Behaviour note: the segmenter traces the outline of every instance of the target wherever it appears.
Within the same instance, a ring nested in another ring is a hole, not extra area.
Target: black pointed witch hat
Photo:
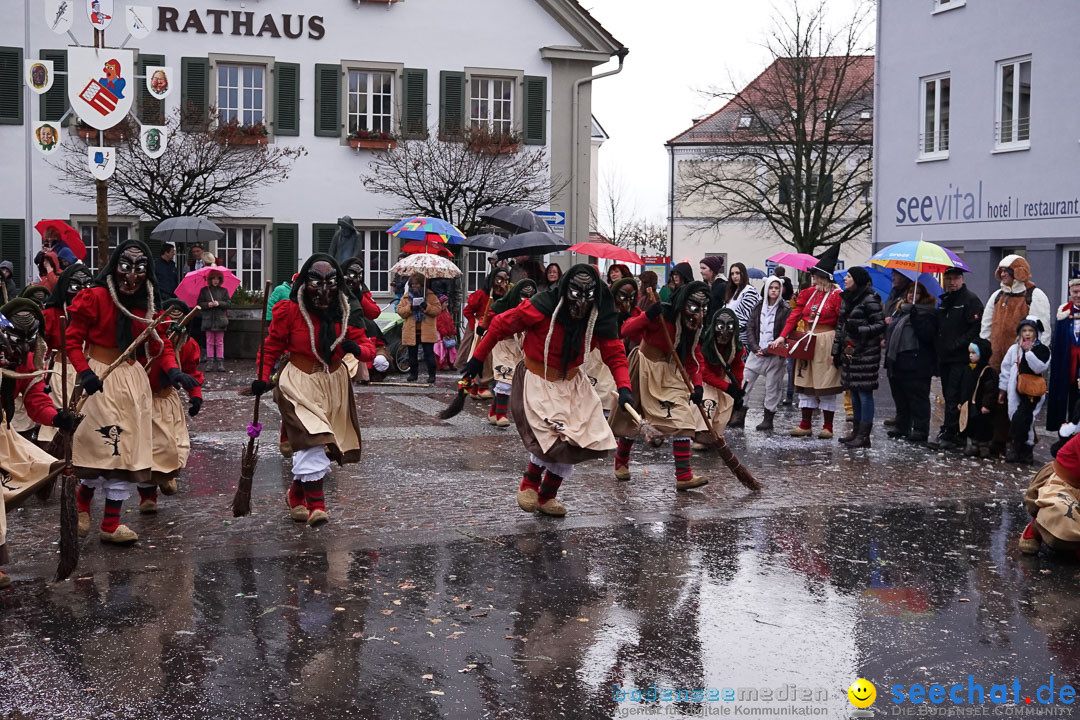
[[[810,273],[825,276],[831,281],[839,258],[840,244],[833,244],[826,248],[826,250],[819,255],[817,264],[810,269]]]

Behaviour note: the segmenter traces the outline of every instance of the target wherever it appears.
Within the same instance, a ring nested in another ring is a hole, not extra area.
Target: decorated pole
[[[108,179],[96,179],[96,208],[97,242],[96,257],[101,267],[109,255],[109,221],[108,198]],[[94,28],[95,48],[100,49],[105,47],[104,38],[104,29]],[[104,130],[99,132],[99,146],[104,144]]]

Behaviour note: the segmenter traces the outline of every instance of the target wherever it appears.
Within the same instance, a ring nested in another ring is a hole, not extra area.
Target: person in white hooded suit
[[[1006,462],[1033,463],[1034,431],[1035,420],[1045,401],[1046,388],[1045,375],[1050,366],[1051,354],[1049,346],[1042,344],[1040,338],[1044,330],[1042,320],[1030,315],[1019,322],[1016,331],[1016,340],[1005,353],[999,377],[999,401],[1003,403],[1007,400],[1008,414],[1011,424],[1011,442],[1006,455]]]
[[[763,288],[763,297],[750,313],[747,325],[747,355],[744,378],[745,392],[747,396],[760,376],[765,381],[764,418],[755,429],[759,431],[772,430],[775,413],[783,395],[787,379],[787,358],[781,355],[770,353],[769,344],[780,335],[791,311],[787,303],[783,301],[782,296],[784,285],[782,279],[771,275],[766,281]],[[740,426],[746,410],[742,410],[736,426]]]

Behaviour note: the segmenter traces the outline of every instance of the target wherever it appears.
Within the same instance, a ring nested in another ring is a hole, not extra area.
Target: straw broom
[[[72,444],[69,436],[64,444],[64,466],[62,474],[62,481],[60,515],[60,537],[59,541],[60,555],[58,566],[53,581],[60,582],[66,580],[74,571],[78,563],[80,551],[77,525],[76,480],[72,465]],[[66,409],[68,405],[68,392],[67,381],[68,367],[66,353],[66,317],[60,317],[60,331],[61,343],[60,354],[62,365],[61,375],[62,385],[62,406]]]
[[[463,379],[458,382],[458,393],[448,406],[437,414],[438,419],[446,420],[451,419],[461,412],[466,402],[469,388],[476,384],[474,379]],[[489,295],[484,312],[476,326],[478,331],[486,320],[493,298]],[[476,347],[482,338],[475,333],[468,358],[469,362],[473,359]]]
[[[241,473],[236,492],[233,499],[232,507],[233,517],[248,516],[251,512],[251,492],[254,473],[257,462],[258,432],[261,428],[259,422],[259,416],[261,404],[261,396],[255,396],[252,422],[249,426],[248,431],[249,439],[242,460]],[[269,296],[271,292],[271,282],[265,283],[261,317],[260,344],[257,360],[257,376],[261,377],[266,328],[266,313]]]

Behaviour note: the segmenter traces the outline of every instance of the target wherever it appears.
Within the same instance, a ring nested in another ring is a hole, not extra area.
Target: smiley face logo
[[[876,688],[872,683],[864,679],[859,678],[849,687],[847,692],[848,698],[852,705],[860,709],[864,709],[873,704],[876,698]]]

